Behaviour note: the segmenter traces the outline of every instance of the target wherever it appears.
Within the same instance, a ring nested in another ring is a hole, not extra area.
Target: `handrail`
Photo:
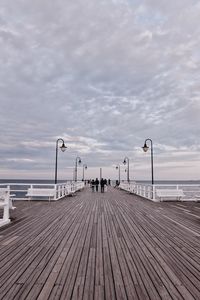
[[[119,188],[121,189],[137,195],[142,196],[142,197],[153,201],[156,202],[160,201],[160,200],[156,193],[157,189],[179,189],[183,190],[185,196],[181,197],[182,202],[183,201],[199,201],[200,199],[200,184],[153,184],[155,185],[149,184],[144,184],[133,182],[135,183],[120,183]]]
[[[10,207],[10,188],[9,186],[5,188],[3,188],[1,189],[0,194],[0,203],[1,201],[0,207],[3,208],[3,218],[0,219],[0,227],[5,225],[9,223],[10,223],[9,209]]]
[[[84,188],[84,183],[82,182],[75,182],[69,181],[71,182],[60,183],[56,184],[50,183],[49,184],[45,183],[46,184],[40,183],[2,183],[0,184],[0,188],[9,188],[11,193],[16,195],[15,196],[14,200],[26,200],[30,199],[26,195],[29,188],[35,189],[34,188],[40,189],[38,188],[47,189],[55,189],[55,195],[53,200],[57,200],[62,198],[75,192]]]

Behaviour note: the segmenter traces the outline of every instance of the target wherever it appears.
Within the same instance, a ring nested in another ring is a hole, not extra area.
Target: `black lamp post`
[[[57,184],[57,167],[58,153],[58,142],[61,141],[62,141],[62,146],[61,144],[60,148],[63,153],[65,151],[67,147],[66,147],[63,139],[62,138],[58,138],[60,139],[57,139],[56,144],[56,153],[55,168],[55,184]]]
[[[116,167],[116,170],[117,168],[119,173],[118,174],[118,180],[120,185],[120,166],[119,163]]]
[[[127,157],[125,157],[123,163],[125,166],[127,162],[127,182],[129,183],[130,182],[129,173],[129,158]]]
[[[147,152],[149,148],[146,143],[148,141],[150,141],[151,145],[151,168],[152,186],[154,183],[154,178],[153,163],[153,144],[152,140],[148,138],[148,139],[145,140],[144,145],[142,148],[144,152]]]
[[[87,168],[87,165],[85,164],[83,164],[83,182],[84,180],[84,170],[88,169]]]
[[[77,169],[78,163],[80,166],[81,162],[81,158],[77,156],[75,162],[75,182],[77,182]]]

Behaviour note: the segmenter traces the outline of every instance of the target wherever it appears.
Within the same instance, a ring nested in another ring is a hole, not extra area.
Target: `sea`
[[[42,179],[0,179],[0,184],[16,183],[21,184],[19,183],[32,184],[54,184],[54,180]],[[61,183],[65,182],[68,180],[59,180],[56,182]]]
[[[12,183],[10,184],[16,183],[21,184],[19,183],[32,184],[54,184],[54,180],[46,179],[0,179],[0,184],[5,184]],[[200,184],[200,179],[198,180],[154,180],[154,184],[174,184],[172,185],[181,184]],[[151,181],[145,180],[130,180],[130,182],[134,182],[146,184],[151,184]],[[71,180],[58,180],[58,183],[71,182]],[[112,180],[112,179],[110,180],[114,182],[117,180]]]
[[[181,184],[186,185],[190,184],[188,185],[195,184],[200,184],[200,180],[154,180],[154,184],[161,184],[176,185]],[[136,180],[137,183],[150,184],[151,184],[151,181],[143,180]]]

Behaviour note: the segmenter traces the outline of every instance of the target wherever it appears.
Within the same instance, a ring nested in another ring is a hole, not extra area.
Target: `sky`
[[[144,153],[142,149],[145,139],[150,138],[153,143],[154,167],[155,180],[200,180],[200,26],[200,1],[192,0],[78,0],[74,1],[64,0],[0,0],[0,178],[54,179],[55,165],[56,141],[61,138],[66,142],[67,150],[63,153],[58,151],[58,179],[72,179],[76,157],[82,158],[82,164],[78,169],[78,179],[82,177],[83,164],[87,164],[88,168],[85,172],[85,178],[98,177],[102,167],[102,176],[115,179],[119,176],[115,165],[121,165],[121,178],[126,179],[127,173],[123,161],[125,157],[129,157],[130,169],[130,179],[139,180],[151,180],[151,151]]]

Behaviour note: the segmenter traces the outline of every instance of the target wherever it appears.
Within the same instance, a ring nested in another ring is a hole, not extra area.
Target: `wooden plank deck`
[[[0,229],[0,299],[19,300],[25,299],[54,300],[83,299],[87,300],[92,299],[150,299],[154,300],[159,299],[200,299],[200,203],[186,203],[174,202],[154,203],[110,187],[107,193],[94,193],[88,188],[74,196],[55,202],[33,201],[15,202],[16,210],[12,212],[13,220],[11,224]]]

